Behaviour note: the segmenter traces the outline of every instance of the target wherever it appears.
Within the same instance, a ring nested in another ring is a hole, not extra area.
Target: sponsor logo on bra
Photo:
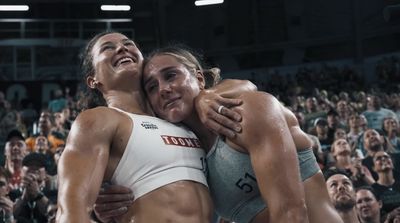
[[[186,147],[197,148],[201,148],[200,143],[200,141],[196,138],[179,137],[173,136],[161,135],[161,137],[166,145],[172,145]]]
[[[146,121],[145,121],[141,123],[141,126],[145,128],[146,129],[158,129],[157,125],[154,124]]]

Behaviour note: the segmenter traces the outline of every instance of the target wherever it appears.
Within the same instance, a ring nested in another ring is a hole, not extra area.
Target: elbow
[[[249,91],[258,91],[258,89],[256,85],[252,82],[248,80],[244,80],[245,84],[247,87]]]

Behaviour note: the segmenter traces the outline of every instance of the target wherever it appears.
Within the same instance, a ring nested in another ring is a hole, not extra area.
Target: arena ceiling
[[[344,58],[353,58],[358,61],[367,56],[399,50],[400,20],[385,21],[383,17],[383,9],[389,5],[399,4],[399,0],[369,0],[367,5],[363,0],[337,0],[333,1],[305,0],[294,1],[288,0],[225,0],[223,4],[208,6],[196,7],[193,0],[67,0],[1,0],[1,4],[27,4],[31,9],[27,12],[0,12],[0,47],[15,47],[7,50],[14,52],[16,46],[21,54],[33,55],[32,50],[19,50],[18,47],[43,46],[59,47],[64,48],[81,46],[93,34],[109,28],[126,33],[134,38],[145,51],[173,42],[184,43],[196,49],[200,49],[209,56],[211,61],[229,70],[248,69]],[[131,12],[104,12],[100,10],[100,4],[127,4],[131,6]]]

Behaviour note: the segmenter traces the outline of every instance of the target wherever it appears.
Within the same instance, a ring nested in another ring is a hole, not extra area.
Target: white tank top
[[[134,194],[135,200],[152,191],[163,186],[177,181],[186,180],[194,181],[203,184],[207,186],[205,175],[205,152],[200,146],[200,142],[194,133],[182,126],[175,125],[166,121],[152,116],[138,115],[130,113],[114,108],[119,111],[128,115],[131,119],[133,123],[132,131],[123,155],[112,177],[112,183],[131,188]]]

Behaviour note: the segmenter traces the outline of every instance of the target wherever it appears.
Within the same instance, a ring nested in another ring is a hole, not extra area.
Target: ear
[[[380,210],[381,209],[383,205],[382,200],[380,200],[378,201],[379,205]]]
[[[202,71],[198,70],[195,71],[195,76],[199,84],[199,88],[202,90],[204,90],[206,82],[205,84],[205,82],[204,73],[203,75]]]
[[[86,78],[86,82],[88,86],[92,89],[96,89],[96,86],[97,82],[95,78],[91,76],[89,76]]]

